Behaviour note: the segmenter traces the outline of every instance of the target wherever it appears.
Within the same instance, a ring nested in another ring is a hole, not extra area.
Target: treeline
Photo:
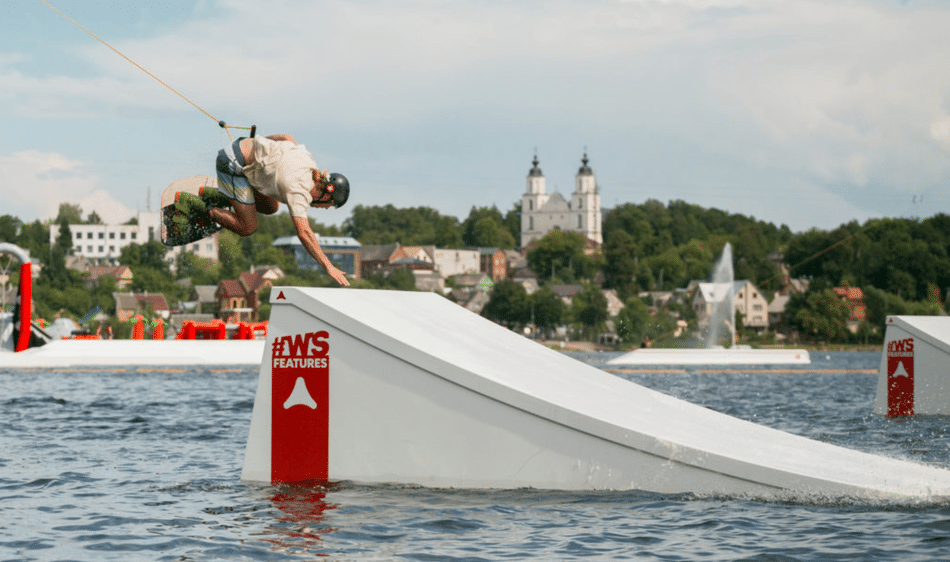
[[[494,247],[512,250],[520,240],[520,207],[516,206],[503,215],[496,207],[473,207],[465,220],[460,222],[456,217],[444,215],[429,207],[397,208],[391,205],[381,206],[358,206],[353,209],[351,216],[343,222],[342,229],[345,234],[357,240],[362,244],[387,244],[398,243],[405,246],[432,245],[441,248]]]
[[[641,302],[637,295],[647,291],[667,291],[686,287],[691,280],[710,280],[715,262],[727,241],[733,246],[735,279],[750,280],[770,301],[789,279],[806,279],[808,291],[794,294],[785,310],[783,324],[771,327],[807,341],[880,343],[888,314],[928,315],[946,313],[950,299],[950,217],[942,213],[926,219],[873,219],[861,225],[855,221],[830,231],[817,229],[795,234],[785,225],[778,226],[741,215],[675,201],[665,205],[654,199],[641,204],[624,204],[605,212],[603,220],[604,245],[601,254],[585,254],[582,241],[568,233],[554,233],[537,242],[527,253],[529,265],[537,273],[543,286],[552,283],[591,283],[601,279],[604,287],[616,290],[631,312],[615,318],[616,330],[645,335],[665,333],[670,325],[670,317],[695,321],[691,308],[672,304],[668,317],[645,315],[643,305],[652,306],[653,301]],[[862,289],[867,318],[854,332],[848,327],[851,311],[835,293],[834,287],[856,287]],[[509,313],[489,312],[495,319],[525,319],[526,302],[542,309],[542,303],[526,299],[509,287],[501,296],[512,303]],[[603,318],[602,311],[593,312],[588,298],[581,306],[586,312],[566,310],[568,320],[580,322],[581,318]]]
[[[939,214],[926,219],[872,219],[861,225],[853,221],[831,231],[811,230],[791,239],[785,252],[786,258],[792,266],[792,275],[826,280],[834,284],[861,287],[874,287],[908,300],[942,301],[940,293],[950,288],[950,215]]]
[[[555,283],[572,283],[616,289],[620,298],[646,322],[638,293],[683,288],[692,280],[710,280],[715,261],[728,241],[733,247],[735,279],[749,279],[768,299],[784,285],[779,263],[787,264],[791,277],[809,279],[809,291],[792,299],[786,311],[785,331],[796,331],[807,338],[841,341],[851,338],[881,338],[887,314],[934,314],[946,309],[950,275],[950,217],[942,213],[926,219],[872,219],[862,225],[854,221],[829,231],[815,229],[801,233],[745,216],[676,201],[649,200],[641,204],[624,204],[603,212],[603,251],[589,253],[581,236],[557,231],[535,243],[525,256],[545,291],[532,300],[523,298],[510,285],[503,288],[509,293],[488,309],[488,315],[511,324],[531,322],[548,326],[568,322],[594,322],[591,331],[606,319],[593,292],[586,292],[576,313],[558,307],[547,290]],[[271,245],[277,237],[295,235],[291,221],[284,215],[260,217],[258,233],[242,239],[222,230],[218,263],[186,253],[180,257],[174,275],[164,260],[166,248],[157,243],[129,246],[118,260],[134,270],[134,291],[163,292],[173,302],[189,298],[189,289],[179,281],[187,277],[196,285],[214,285],[255,265],[276,264],[287,273],[286,284],[331,285],[321,271],[299,269],[291,257]],[[495,207],[473,207],[464,221],[427,207],[356,206],[339,228],[311,222],[315,232],[324,236],[351,236],[363,244],[433,245],[444,248],[481,247],[516,248],[520,239],[520,206],[516,203],[504,213]],[[65,270],[65,258],[73,249],[66,224],[100,220],[94,212],[84,219],[78,206],[64,204],[52,225],[38,221],[26,224],[11,215],[0,216],[0,240],[19,244],[46,266],[38,286],[38,303],[44,316],[62,312],[78,318],[97,306],[108,312],[112,306],[110,286],[85,290],[80,274]],[[868,309],[868,324],[855,336],[843,328],[845,311],[833,304],[832,288],[842,286],[862,288]],[[396,275],[365,280],[358,286],[411,289],[413,277]],[[59,229],[57,243],[49,244],[49,228]],[[690,309],[666,311],[689,320]],[[511,311],[498,303],[511,301]]]
[[[763,291],[779,289],[781,284],[778,267],[772,256],[794,237],[786,225],[779,227],[738,214],[732,214],[716,209],[708,209],[680,201],[673,201],[666,205],[656,200],[649,200],[642,204],[623,204],[605,213],[603,220],[604,252],[604,271],[607,287],[616,288],[624,299],[641,291],[668,290],[685,287],[691,280],[709,280],[716,260],[727,242],[731,242],[733,248],[735,279],[749,279]]]

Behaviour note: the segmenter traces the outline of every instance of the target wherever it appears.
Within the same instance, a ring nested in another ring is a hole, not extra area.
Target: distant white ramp
[[[438,487],[579,489],[637,489],[650,491],[771,496],[787,491],[812,495],[887,498],[950,496],[950,471],[844,449],[743,421],[658,393],[538,345],[432,293],[275,287],[271,293],[272,313],[242,474],[244,481],[268,483],[339,480],[417,484]]]
[[[879,371],[879,378],[875,403],[875,414],[901,416],[920,414],[931,415],[950,415],[950,316],[889,316],[886,321],[885,341]]]
[[[810,353],[804,349],[758,349],[746,348],[680,349],[644,348],[629,352],[608,361],[608,364],[617,366],[636,365],[763,365],[786,364],[810,364]]]

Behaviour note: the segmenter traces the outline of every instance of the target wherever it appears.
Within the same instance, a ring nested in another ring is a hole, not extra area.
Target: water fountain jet
[[[729,342],[731,347],[736,343],[735,332],[735,313],[734,300],[735,294],[733,261],[731,244],[727,241],[720,257],[714,268],[710,290],[712,297],[713,309],[708,322],[706,338],[706,349],[713,349],[719,347],[720,332],[724,326],[728,327],[730,336]]]
[[[705,349],[666,349],[648,348],[635,350],[607,362],[612,365],[731,365],[808,364],[810,360],[809,351],[802,349],[765,350],[736,345],[736,310],[735,306],[736,282],[734,278],[733,257],[731,244],[727,242],[716,264],[710,283],[701,283],[697,291],[703,291],[704,300],[712,305],[706,328]],[[729,347],[718,344],[723,328],[728,329]]]

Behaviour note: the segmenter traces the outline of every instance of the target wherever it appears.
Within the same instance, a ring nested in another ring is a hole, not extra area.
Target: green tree
[[[527,259],[529,266],[539,277],[542,282],[554,279],[569,283],[592,276],[596,273],[595,265],[584,253],[585,240],[581,234],[557,230],[553,230],[537,241],[534,247],[527,252]]]
[[[712,251],[708,243],[704,243],[697,239],[693,239],[686,244],[679,247],[679,252],[685,266],[685,278],[687,282],[693,280],[707,280],[711,278],[712,273],[712,269],[716,254]]]
[[[37,220],[31,223],[23,224],[16,242],[20,246],[26,249],[30,252],[32,258],[39,260],[45,263],[49,258],[51,250],[50,237],[50,226]]]
[[[530,319],[539,329],[548,331],[559,325],[564,324],[564,316],[566,312],[567,306],[562,299],[547,286],[543,286],[529,295]]]
[[[344,220],[343,229],[345,235],[350,236],[365,244],[384,244],[399,243],[403,245],[435,245],[441,247],[456,247],[461,238],[461,231],[457,218],[440,215],[436,210],[426,207],[418,207],[403,209],[398,209],[391,205],[372,207],[358,205],[353,210],[350,218]]]
[[[651,198],[640,206],[652,230],[653,236],[649,243],[644,248],[648,254],[654,255],[662,253],[675,246],[672,229],[673,219],[665,206],[659,201]]]
[[[510,249],[514,248],[514,239],[508,230],[493,217],[483,217],[477,221],[473,227],[472,236],[473,246],[482,247],[488,247],[506,249]]]
[[[220,281],[220,277],[218,273],[219,265],[210,259],[197,256],[194,252],[188,251],[180,253],[176,259],[176,274],[179,279],[190,278],[193,285],[217,285]]]
[[[415,276],[409,269],[397,269],[390,272],[377,272],[368,276],[364,277],[364,281],[368,283],[371,288],[394,290],[409,291],[415,290]]]
[[[249,270],[250,264],[244,256],[239,236],[229,231],[223,230],[219,232],[219,247],[218,254],[221,279],[236,279],[240,273]]]
[[[473,206],[468,217],[461,225],[463,243],[470,247],[494,247],[506,249],[510,249],[514,247],[515,240],[509,229],[505,227],[505,219],[496,206],[490,208],[484,207],[478,208]]]
[[[615,322],[618,336],[629,346],[639,347],[649,342],[659,342],[668,341],[676,329],[676,318],[664,310],[659,310],[650,315],[650,307],[643,300],[636,297],[631,297],[624,303],[624,307],[618,314]]]
[[[115,300],[113,294],[118,291],[115,278],[109,275],[104,275],[99,277],[90,294],[92,307],[98,306],[103,313],[107,315],[112,316],[116,314]]]
[[[516,244],[516,246],[520,246],[521,234],[521,202],[519,201],[514,202],[512,208],[504,215],[504,225],[508,230]]]
[[[625,300],[636,293],[637,289],[636,277],[638,261],[636,244],[632,236],[625,231],[617,229],[611,232],[606,241],[604,247],[605,267],[604,265],[605,285],[609,288],[616,289],[621,299]]]
[[[600,288],[591,284],[586,284],[582,290],[574,296],[572,303],[572,311],[574,318],[581,322],[587,329],[592,329],[605,323],[609,316],[607,307],[608,305],[607,299]]]
[[[656,276],[656,285],[659,290],[667,290],[679,287],[685,286],[688,281],[685,276],[686,270],[685,264],[677,248],[669,248],[663,252],[647,258],[646,262]]]
[[[82,224],[82,210],[81,205],[63,202],[59,206],[58,213],[54,221],[57,224],[64,220],[69,224]]]
[[[65,218],[61,218],[58,224],[58,234],[50,252],[49,262],[42,272],[42,278],[54,288],[62,291],[76,281],[73,277],[78,277],[78,273],[66,268],[66,257],[72,253],[73,243],[71,232]]]
[[[641,299],[636,297],[626,299],[624,308],[620,310],[616,318],[615,325],[616,332],[623,342],[639,346],[643,341],[648,331],[650,320],[649,306]]]
[[[844,342],[848,340],[851,334],[847,326],[847,321],[850,314],[850,308],[832,289],[828,288],[816,291],[810,291],[806,294],[803,305],[794,312],[794,321],[805,335],[833,342]]]
[[[609,240],[612,233],[619,230],[624,232],[631,236],[634,242],[635,255],[641,258],[647,256],[647,249],[653,247],[654,231],[644,211],[634,204],[622,204],[605,213],[603,220],[603,237]]]
[[[18,218],[11,215],[0,216],[0,242],[16,243],[21,229],[23,225],[22,221]]]
[[[157,271],[171,278],[170,268],[169,264],[166,260],[168,249],[160,242],[153,240],[142,244],[133,243],[126,246],[122,249],[118,260],[120,264],[128,266],[133,269],[141,267],[149,268]]]
[[[527,324],[530,320],[530,305],[527,293],[522,285],[510,279],[503,279],[494,284],[490,294],[490,300],[483,310],[483,316],[503,325],[510,326]]]

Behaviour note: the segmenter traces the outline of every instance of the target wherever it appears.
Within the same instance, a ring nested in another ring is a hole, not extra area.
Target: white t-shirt
[[[318,169],[316,162],[304,146],[288,141],[276,141],[263,137],[253,137],[254,162],[242,169],[253,187],[262,194],[273,198],[288,205],[291,217],[306,217],[307,211],[313,199],[310,192],[313,186],[312,170]]]

